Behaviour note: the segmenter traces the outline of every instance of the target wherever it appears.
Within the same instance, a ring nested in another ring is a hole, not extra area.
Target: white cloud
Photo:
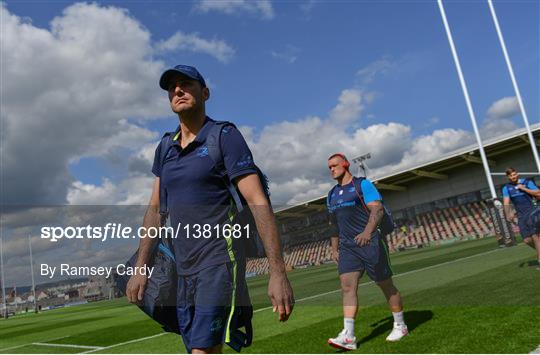
[[[481,132],[482,136],[488,138],[497,136],[516,129],[519,127],[512,119],[515,116],[520,113],[518,102],[516,97],[504,97],[492,103],[487,112],[481,128]]]
[[[119,198],[116,186],[108,179],[105,179],[100,187],[92,184],[85,184],[79,181],[75,181],[72,186],[68,191],[67,198],[69,204],[76,205],[107,205],[114,204]]]
[[[274,10],[270,0],[201,0],[193,6],[195,10],[204,13],[212,11],[221,12],[227,14],[233,14],[238,15],[242,13],[247,13],[260,16],[264,19],[270,19],[274,18]]]
[[[270,52],[273,58],[284,61],[290,64],[291,64],[295,63],[298,58],[299,52],[300,54],[300,50],[298,47],[291,45],[287,45],[284,50],[280,51],[272,51]]]
[[[332,186],[331,180],[325,182],[317,181],[317,179],[311,179],[303,177],[296,177],[292,176],[291,179],[280,184],[272,183],[269,185],[272,194],[271,197],[274,207],[276,208],[280,207],[277,201],[286,201],[286,203],[292,205],[307,201],[314,197],[318,197],[327,193]]]
[[[382,174],[411,167],[438,157],[473,142],[473,135],[468,131],[452,129],[435,130],[431,134],[414,137],[410,126],[394,122],[383,124],[374,124],[359,128],[354,128],[360,122],[369,93],[354,89],[342,90],[335,107],[330,112],[327,118],[315,117],[308,117],[294,121],[283,121],[266,126],[258,133],[248,127],[240,128],[253,152],[256,162],[269,177],[273,203],[279,206],[294,204],[323,196],[334,182],[330,178],[326,164],[328,156],[340,151],[351,158],[370,152],[372,157],[368,163],[370,174]]]
[[[420,136],[410,140],[410,144],[408,149],[402,151],[402,156],[400,160],[397,164],[387,165],[381,167],[374,172],[381,173],[402,170],[435,159],[455,150],[463,147],[474,142],[474,138],[471,132],[463,130],[447,128],[433,131],[431,134]]]
[[[177,51],[189,51],[207,54],[214,57],[224,63],[229,62],[235,54],[235,50],[223,40],[213,39],[211,40],[202,38],[199,34],[195,33],[188,34],[178,31],[168,39],[157,43],[156,48],[157,50],[162,52]]]
[[[383,75],[396,66],[389,56],[383,56],[383,57],[367,65],[361,69],[357,71],[356,75],[361,81],[362,85],[366,85],[370,83],[374,80],[377,75]]]
[[[88,156],[106,157],[123,156],[123,149],[133,149],[156,139],[156,134],[126,118],[142,120],[170,115],[166,97],[156,83],[164,67],[163,63],[153,60],[149,32],[124,9],[80,3],[67,7],[61,15],[52,20],[50,30],[35,27],[9,12],[4,3],[0,8],[2,19],[1,28],[2,36],[3,82],[10,85],[3,85],[1,118],[3,123],[2,138],[3,143],[2,156],[3,161],[2,178],[6,192],[2,197],[4,203],[28,204],[37,203],[65,203],[67,190],[74,180],[67,168],[69,163]]]
[[[511,118],[519,113],[520,111],[517,98],[515,97],[505,97],[498,100],[493,103],[489,108],[487,112],[487,117],[493,119],[504,119]]]
[[[85,184],[79,181],[75,181],[70,187],[68,191],[67,198],[69,204],[74,205],[146,205],[149,201],[154,179],[152,176],[146,175],[135,174],[126,178],[115,184],[108,179],[104,179],[101,185]]]
[[[345,124],[350,123],[356,118],[357,118],[364,108],[364,105],[362,104],[363,98],[362,92],[358,90],[352,89],[343,90],[338,100],[338,104],[334,107],[330,114],[330,119],[335,122],[341,124]]]
[[[376,167],[400,161],[404,150],[411,146],[411,127],[396,123],[370,125],[366,128],[350,129],[359,122],[363,110],[366,93],[353,89],[342,90],[335,107],[330,112],[327,118],[309,117],[292,122],[285,121],[265,126],[258,135],[251,129],[241,128],[253,152],[256,161],[270,178],[271,184],[272,202],[278,205],[290,204],[321,196],[332,181],[329,176],[326,161],[329,156],[336,152],[342,152],[351,158],[369,152],[373,155],[372,167]]]

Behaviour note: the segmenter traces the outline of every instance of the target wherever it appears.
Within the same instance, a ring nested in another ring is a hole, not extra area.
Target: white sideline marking
[[[57,347],[77,348],[95,349],[98,350],[102,349],[104,347],[92,346],[77,345],[67,344],[63,344],[43,343],[32,343],[32,345],[44,346]]]
[[[96,351],[107,349],[128,344],[146,340],[157,337],[167,334],[170,334],[167,332],[163,332],[165,333],[159,333],[154,335],[141,338],[135,339],[128,341],[111,345],[106,347],[102,347],[98,349],[95,349],[80,353],[81,354],[92,353]]]
[[[441,266],[476,257],[496,252],[504,249],[505,248],[496,249],[465,257],[460,258],[437,264],[417,269],[394,275],[393,278],[395,278],[418,272],[427,270],[435,268]],[[310,296],[295,300],[295,304],[296,303],[316,298],[334,293],[341,292],[341,288],[336,290],[330,291]],[[255,313],[273,308],[273,306],[256,309],[253,313]],[[372,281],[368,282],[362,283],[358,285],[359,287],[375,283]]]
[[[25,344],[19,345],[6,348],[0,349],[0,353],[1,352],[5,351],[19,348],[31,345],[34,343],[27,343]],[[47,340],[45,341],[50,341],[57,340],[69,337],[67,336],[61,336],[63,337],[59,337]]]

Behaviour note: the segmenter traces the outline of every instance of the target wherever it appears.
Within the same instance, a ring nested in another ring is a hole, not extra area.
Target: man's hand
[[[332,260],[336,263],[340,262],[339,261],[339,251],[337,250],[332,250]]]
[[[130,277],[126,289],[126,294],[129,302],[141,305],[144,295],[144,293],[147,281],[147,275],[142,275],[137,274]]]
[[[273,305],[273,312],[279,312],[279,320],[283,322],[287,321],[293,310],[294,302],[294,295],[290,284],[285,272],[274,273],[270,275],[268,287],[268,295]]]
[[[516,224],[515,221],[515,214],[513,213],[510,213],[506,214],[507,218],[506,217],[507,222],[512,224]]]
[[[361,232],[363,233],[358,234],[355,238],[356,243],[361,246],[369,245],[371,239],[371,235],[370,233],[366,233],[366,231]]]

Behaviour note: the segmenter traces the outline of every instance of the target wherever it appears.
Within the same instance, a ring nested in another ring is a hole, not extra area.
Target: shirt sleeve
[[[382,199],[381,195],[380,194],[372,182],[367,179],[363,179],[361,183],[361,187],[364,200],[365,203],[367,204],[374,201],[381,201]]]
[[[508,190],[507,186],[503,186],[502,191],[503,198],[508,198],[509,196]]]
[[[223,153],[224,165],[228,175],[231,180],[241,176],[257,172],[252,154],[244,138],[238,129],[231,126],[223,127],[220,144]]]
[[[152,168],[152,172],[156,177],[160,177],[161,175],[161,166],[160,162],[161,150],[162,142],[160,141],[155,151],[154,160]]]
[[[538,188],[535,183],[531,180],[529,180],[527,181],[527,185],[526,187],[531,190],[535,191],[539,189]]]

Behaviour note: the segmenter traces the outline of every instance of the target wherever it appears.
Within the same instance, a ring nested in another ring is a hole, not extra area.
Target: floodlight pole
[[[527,133],[531,147],[535,160],[538,172],[540,175],[540,159],[535,140],[533,135],[529,124],[528,119],[524,106],[521,95],[514,73],[513,69],[507,50],[505,43],[499,24],[495,10],[493,5],[492,0],[488,0],[488,3],[492,17],[497,33],[499,40],[504,56],[508,69],[513,86],[518,102],[521,114],[524,121]]]
[[[1,234],[0,235],[0,273],[2,292],[3,301],[4,313],[4,317],[7,318],[8,316],[7,305],[6,301],[5,286],[4,263],[3,265],[3,238]]]
[[[353,162],[354,163],[358,165],[358,175],[360,175],[360,170],[361,168],[364,174],[364,177],[368,178],[367,177],[366,169],[367,165],[365,162],[367,160],[371,158],[371,153],[368,153],[357,157],[352,160]]]
[[[33,262],[33,258],[31,240],[31,236],[29,235],[28,234],[29,251],[30,259],[31,277],[32,283],[32,287],[34,302],[34,311],[37,312],[37,304],[35,288],[34,271]]]
[[[442,0],[438,0],[438,4],[443,22],[446,32],[451,50],[458,74],[461,86],[471,121],[478,145],[480,154],[486,177],[490,190],[492,199],[496,199],[497,197],[496,191],[491,176],[487,159],[482,142],[477,125],[475,116],[470,99],[468,91],[462,71],[460,63],[446,16]]]

